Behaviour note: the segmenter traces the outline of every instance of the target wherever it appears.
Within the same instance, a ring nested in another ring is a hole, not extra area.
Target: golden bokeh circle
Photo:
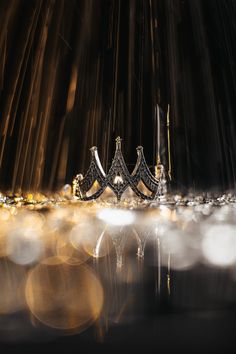
[[[72,266],[68,264],[60,264],[56,265],[38,264],[28,275],[25,292],[28,306],[31,312],[39,321],[48,326],[56,329],[68,331],[74,330],[78,333],[85,329],[98,319],[102,309],[103,303],[103,289],[99,280],[91,268],[84,265],[76,266]]]

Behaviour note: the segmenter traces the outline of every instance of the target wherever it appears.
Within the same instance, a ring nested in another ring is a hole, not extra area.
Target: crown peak
[[[121,142],[122,140],[119,135],[115,140],[116,142],[116,151],[117,149],[120,150],[121,148]]]
[[[119,135],[115,140],[116,140],[116,143],[121,144],[122,139],[121,138]]]

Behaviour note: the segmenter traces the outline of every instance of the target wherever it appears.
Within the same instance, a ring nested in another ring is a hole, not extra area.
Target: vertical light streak
[[[171,158],[171,152],[170,135],[170,106],[168,103],[167,116],[167,141],[168,157],[168,175],[171,182],[172,177],[172,173]]]
[[[160,239],[158,236],[157,240],[158,254],[158,293],[160,296],[161,290],[161,250]]]
[[[113,99],[112,106],[113,118],[112,116],[113,122],[112,130],[114,133],[115,129],[115,124],[117,116],[117,87],[118,79],[119,59],[119,41],[120,21],[120,6],[121,8],[120,0],[118,0],[117,19],[116,41],[115,54],[115,67],[114,76],[113,95]]]
[[[210,24],[206,22],[201,5],[195,2],[188,5],[189,10],[185,12],[186,6],[172,1],[134,0],[127,2],[113,0],[101,6],[96,2],[84,0],[72,2],[47,0],[49,1],[22,2],[14,1],[1,1],[0,10],[0,118],[1,141],[0,146],[0,181],[3,188],[51,188],[63,183],[69,183],[77,170],[85,170],[89,161],[87,152],[90,145],[97,144],[107,168],[113,151],[111,142],[117,133],[122,134],[127,143],[130,164],[134,163],[135,155],[132,151],[136,139],[148,150],[149,159],[155,164],[160,156],[168,170],[169,180],[173,179],[174,172],[178,186],[191,187],[196,182],[200,188],[205,183],[231,189],[235,182],[234,107],[231,103],[235,92],[234,80],[227,80],[227,75],[235,77],[233,70],[232,38],[233,28],[226,20],[229,9],[228,5],[221,4],[213,14]],[[65,181],[59,180],[60,157],[65,138],[68,139],[68,164],[63,164]],[[217,60],[211,65],[217,46],[216,42],[207,43],[208,28],[214,33],[215,28],[222,48]],[[166,154],[165,159],[162,138],[162,102],[164,106],[169,102],[166,120]],[[215,75],[224,59],[227,63],[219,74]],[[74,68],[76,72],[74,82],[69,80]],[[214,157],[209,165],[205,152]],[[160,139],[156,137],[156,128],[160,130]],[[160,115],[160,127],[157,122],[158,111]],[[185,44],[191,39],[191,48]],[[218,174],[213,172],[219,164]],[[199,166],[203,167],[204,173],[200,173]],[[198,141],[204,142],[200,148]],[[152,143],[147,139],[154,137]]]
[[[158,234],[157,228],[155,231],[155,239],[157,255],[157,278],[155,284],[155,290],[156,294],[160,295],[161,291],[161,245],[160,238],[157,236]]]
[[[13,76],[14,80],[11,84],[12,86],[8,95],[8,96],[3,113],[3,117],[0,132],[2,136],[0,151],[0,167],[2,166],[2,162],[6,141],[8,130],[10,119],[11,111],[14,99],[16,92],[17,86],[21,77],[21,72],[25,59],[29,57],[29,52],[27,49],[30,43],[32,43],[33,34],[35,30],[37,22],[37,19],[39,15],[41,6],[41,1],[38,7],[35,8],[31,16],[27,30],[26,36],[19,59],[19,63],[14,67],[15,72]]]
[[[171,293],[171,279],[170,275],[171,269],[171,255],[169,251],[168,255],[167,268],[167,292],[169,297]]]
[[[2,53],[0,57],[0,90],[4,89],[3,88],[4,79],[4,75],[6,59],[6,48],[7,38],[7,34],[6,32],[4,39]],[[1,45],[0,48],[1,50]]]
[[[156,115],[157,135],[156,133],[157,137],[156,139],[157,149],[156,153],[157,159],[157,165],[161,163],[160,154],[160,109],[158,104],[157,104],[155,109]]]

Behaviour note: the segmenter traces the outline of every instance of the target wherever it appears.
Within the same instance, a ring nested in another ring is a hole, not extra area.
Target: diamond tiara
[[[137,161],[133,172],[130,174],[125,162],[121,149],[121,137],[116,137],[116,148],[114,157],[110,168],[107,174],[105,172],[100,161],[97,148],[95,146],[90,149],[91,153],[91,160],[89,168],[85,176],[78,174],[73,180],[73,195],[79,199],[85,201],[96,199],[101,196],[106,188],[109,187],[114,193],[118,201],[120,201],[123,193],[129,186],[136,195],[136,196],[144,200],[153,200],[166,193],[166,182],[164,166],[159,163],[155,167],[155,176],[150,172],[145,159],[142,146],[137,146]],[[87,195],[96,181],[98,184],[98,189],[90,195]],[[145,194],[139,187],[139,182],[142,182],[149,193]]]

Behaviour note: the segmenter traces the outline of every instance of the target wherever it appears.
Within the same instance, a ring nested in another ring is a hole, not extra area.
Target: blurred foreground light
[[[70,198],[72,194],[72,189],[70,184],[65,184],[62,189],[61,188],[60,194],[65,197]]]
[[[220,266],[224,267],[229,266],[236,262],[236,233],[234,227],[229,225],[213,225],[209,226],[205,233],[205,237],[203,238],[202,245],[202,250],[203,254],[208,261],[214,265]]]
[[[197,262],[198,258],[198,252],[192,248],[188,247],[187,240],[187,235],[181,230],[174,229],[167,232],[161,240],[161,246],[163,254],[163,258],[162,263],[167,266],[170,259],[164,255],[171,255],[171,261],[169,265],[174,269],[179,270],[184,270],[190,268]]]
[[[111,245],[110,247],[109,239],[105,231],[104,227],[101,229],[102,223],[95,222],[91,223],[87,222],[78,223],[77,225],[73,227],[69,235],[69,239],[71,244],[75,248],[77,253],[86,253],[87,257],[92,256],[98,258],[107,255],[110,251]]]
[[[128,225],[133,223],[135,219],[135,216],[133,212],[128,210],[114,209],[104,209],[100,211],[97,215],[99,219],[111,225],[116,226]]]
[[[42,254],[43,250],[43,245],[39,235],[37,229],[29,228],[23,228],[19,229],[15,229],[10,232],[7,238],[7,252],[9,259],[10,259],[17,264],[22,265],[26,265],[31,264],[39,260]]]
[[[77,243],[77,248],[70,242],[69,241],[69,233],[64,232],[66,234],[58,236],[56,248],[57,253],[57,257],[61,259],[61,260],[64,259],[64,263],[65,262],[71,265],[78,265],[82,263],[86,262],[90,255],[86,253],[82,246],[82,244]]]
[[[1,222],[5,222],[9,220],[11,215],[9,211],[5,209],[0,209],[0,220]]]
[[[28,306],[33,315],[41,322],[47,326],[60,330],[65,331],[65,334],[72,334],[81,332],[90,326],[100,315],[103,305],[103,289],[101,284],[95,273],[87,266],[82,265],[78,266],[73,266],[64,264],[60,265],[50,266],[39,264],[30,272],[27,280],[25,293]]]

